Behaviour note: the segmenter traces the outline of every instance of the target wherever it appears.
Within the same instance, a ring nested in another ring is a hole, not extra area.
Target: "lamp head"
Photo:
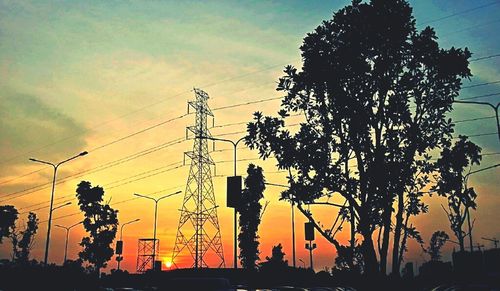
[[[79,156],[84,156],[88,154],[88,152],[86,151],[84,151],[80,153]]]

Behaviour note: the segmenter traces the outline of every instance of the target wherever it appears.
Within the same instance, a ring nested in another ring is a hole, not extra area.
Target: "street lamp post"
[[[57,224],[54,226],[65,229],[66,231],[66,236],[65,247],[64,258],[63,265],[67,260],[67,253],[69,237],[69,233],[72,228],[82,223],[84,221],[80,221],[80,222],[74,224],[68,227],[67,227],[60,225]]]
[[[237,146],[245,137],[240,138],[236,141],[225,139],[217,138],[209,136],[198,136],[195,138],[200,138],[209,139],[214,141],[218,141],[227,142],[232,144],[234,149],[234,176],[238,175],[237,174]],[[237,208],[234,208],[234,261],[234,268],[237,269]]]
[[[304,269],[306,268],[305,263],[300,257],[299,260],[302,264]]]
[[[472,227],[470,219],[470,212],[468,208],[467,211],[467,218],[469,233],[468,232],[471,252],[473,252],[473,244]],[[498,167],[500,164],[496,164],[496,165],[491,166],[480,169],[473,171],[469,172],[464,178],[465,178],[465,187],[467,190],[467,186],[468,180],[470,176],[479,172],[480,172]],[[498,115],[497,113],[497,117],[498,119]],[[498,104],[497,107],[498,109]]]
[[[123,230],[124,226],[135,222],[137,222],[141,219],[136,219],[127,222],[121,225],[120,232],[120,240],[122,243],[122,249],[123,247]],[[119,257],[119,259],[117,259],[117,270],[120,270],[120,264],[123,258],[120,252]]]
[[[500,142],[500,120],[499,116],[498,111],[500,104],[500,103],[495,104],[497,105],[488,102],[476,101],[467,101],[455,100],[454,103],[465,104],[471,104],[488,106],[494,110],[496,119],[497,133]]]
[[[51,195],[48,224],[46,240],[45,249],[44,261],[44,265],[47,265],[48,261],[48,255],[50,239],[51,224],[53,208],[54,192],[55,192],[56,176],[58,167],[64,163],[68,162],[81,156],[87,155],[89,153],[86,151],[84,151],[74,156],[55,164],[50,162],[45,161],[32,158],[28,159],[31,161],[46,164],[52,166],[54,170],[53,175]]]
[[[183,191],[177,191],[177,192],[166,195],[156,199],[145,195],[143,195],[136,193],[133,195],[140,197],[152,200],[155,202],[154,227],[153,246],[153,270],[155,269],[156,249],[156,236],[157,216],[157,210],[158,202],[163,199],[180,193]]]

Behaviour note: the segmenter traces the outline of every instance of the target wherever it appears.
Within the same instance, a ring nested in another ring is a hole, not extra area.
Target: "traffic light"
[[[122,254],[123,246],[123,241],[120,240],[116,242],[116,254],[120,255]]]
[[[227,177],[227,207],[233,208],[237,208],[241,198],[242,186],[242,177],[240,176],[230,176],[232,177]]]
[[[311,222],[306,222],[305,225],[305,240],[309,241],[313,241],[315,239],[314,236],[314,224]]]

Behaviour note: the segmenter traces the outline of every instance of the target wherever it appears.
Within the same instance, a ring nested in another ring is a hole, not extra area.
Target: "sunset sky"
[[[56,186],[55,207],[72,200],[72,205],[54,211],[54,224],[69,226],[81,220],[74,194],[77,185],[82,179],[105,188],[105,200],[119,211],[119,220],[123,223],[137,218],[141,220],[124,228],[124,268],[135,273],[138,238],[152,237],[154,203],[144,199],[134,199],[133,193],[151,194],[156,197],[180,190],[184,192],[189,166],[182,166],[184,152],[191,150],[192,140],[185,140],[185,127],[194,123],[194,114],[187,115],[187,101],[194,98],[192,87],[199,87],[210,95],[209,104],[215,115],[215,126],[211,131],[213,135],[233,139],[241,138],[252,113],[258,110],[270,115],[277,112],[281,101],[275,100],[228,108],[223,107],[282,96],[274,88],[285,64],[300,65],[300,46],[304,36],[349,1],[66,1],[0,1],[0,205],[14,205],[20,212],[19,225],[26,220],[28,211],[35,211],[41,220],[32,255],[36,260],[43,260],[50,194],[50,186],[32,188],[52,181],[52,168],[28,161],[30,157],[57,162],[87,149],[89,154],[63,165],[57,174],[62,183]],[[473,53],[472,59],[500,54],[500,2],[491,1],[427,1],[411,1],[419,30],[428,25],[435,27],[441,47],[468,47]],[[499,168],[472,175],[469,182],[478,192],[478,211],[473,213],[475,242],[490,248],[491,244],[480,237],[500,237]],[[269,186],[262,201],[270,201],[259,229],[261,259],[269,256],[273,245],[281,243],[291,264],[290,204],[278,200],[280,188]],[[232,153],[228,144],[220,143],[212,154],[218,170],[213,180],[218,204],[226,266],[232,266],[232,209],[225,207],[226,175],[232,175]],[[471,138],[486,154],[477,169],[498,164],[500,148],[494,117],[475,121],[457,123],[456,134],[479,135]],[[183,194],[164,200],[159,204],[158,229],[161,257],[169,261],[172,252]],[[427,242],[435,230],[444,230],[451,235],[447,219],[440,205],[446,201],[433,197],[425,200],[430,202],[430,212],[413,220]],[[267,182],[286,184],[285,175],[277,172],[275,160],[259,161],[257,153],[242,147],[238,152],[238,173],[244,175],[249,162],[263,166]],[[464,81],[464,86],[500,81],[500,57],[471,62],[473,79]],[[332,268],[336,254],[333,246],[316,234],[318,247],[315,251],[315,269]],[[485,106],[456,105],[451,116],[455,121],[494,116],[493,110]],[[49,261],[60,265],[64,254],[64,230],[53,227]],[[310,263],[304,245],[304,217],[296,212],[297,259]],[[500,93],[500,83],[462,89],[460,98]],[[68,258],[76,259],[84,230],[81,225],[71,231]],[[312,211],[325,226],[333,222],[336,211],[313,206]],[[422,264],[427,258],[413,241],[405,260]],[[0,259],[10,258],[12,247],[8,239],[0,247]],[[498,103],[500,94],[476,100]],[[342,243],[347,243],[348,231],[348,227],[338,236]],[[177,263],[184,268],[191,263],[182,256]],[[455,245],[445,245],[445,260]],[[114,257],[106,270],[117,267]],[[159,126],[154,125],[177,118]]]

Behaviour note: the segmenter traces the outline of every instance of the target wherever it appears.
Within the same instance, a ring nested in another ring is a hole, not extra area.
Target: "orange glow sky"
[[[299,47],[304,35],[350,1],[264,2],[254,4],[225,1],[204,2],[190,1],[179,3],[166,2],[88,3],[66,2],[56,3],[0,0],[0,201],[0,205],[15,205],[21,214],[18,222],[22,223],[30,210],[36,212],[41,221],[32,256],[42,261],[51,188],[15,193],[51,181],[51,169],[28,161],[29,157],[52,161],[58,161],[84,150],[90,153],[61,167],[57,177],[62,178],[109,163],[163,143],[185,137],[185,127],[194,123],[193,114],[109,145],[112,141],[186,113],[187,101],[194,98],[192,86],[200,87],[210,95],[209,104],[211,109],[280,96],[274,88],[285,64],[300,64]],[[133,193],[146,194],[168,189],[154,196],[159,196],[180,190],[184,191],[189,167],[183,167],[148,177],[135,175],[182,161],[184,152],[191,150],[192,141],[184,141],[135,159],[61,183],[56,188],[56,206],[65,201],[73,201],[72,205],[56,210],[54,224],[70,225],[81,220],[73,194],[79,181],[85,180],[104,187],[107,201],[112,204],[133,198]],[[500,41],[493,29],[498,26],[499,4],[474,12],[429,23],[436,28],[442,47],[468,46],[476,58],[500,52]],[[479,194],[474,237],[476,242],[491,246],[479,237],[500,237],[498,183],[499,169],[476,174],[469,181]],[[270,254],[273,244],[282,243],[287,259],[291,262],[290,204],[279,201],[280,188],[268,186],[264,200],[270,201],[259,230],[261,259]],[[150,200],[138,199],[116,204],[121,223],[138,218],[142,220],[125,227],[123,269],[135,271],[138,238],[152,237],[154,205]],[[226,266],[232,266],[232,209],[225,207],[225,177],[232,174],[232,151],[215,151],[211,156],[217,164],[217,176],[213,178],[224,247]],[[222,125],[249,121],[253,112],[258,110],[270,115],[278,111],[280,100],[275,100],[246,106],[215,110],[215,126],[211,131],[214,136],[237,132],[224,138],[239,139],[246,124]],[[158,235],[160,242],[160,257],[170,260],[177,227],[182,194],[159,202]],[[426,1],[412,1],[417,22],[435,20],[489,1],[445,1],[448,5]],[[434,230],[442,229],[452,234],[440,205],[446,202],[433,196],[430,200],[430,213],[413,220],[427,242]],[[257,159],[238,162],[238,172],[243,175],[249,162],[262,166],[268,183],[286,183],[285,174],[276,172],[275,160],[259,161],[257,153],[243,148],[238,151],[238,159]],[[499,58],[471,63],[474,78],[467,85],[500,80]],[[317,234],[318,247],[315,251],[315,270],[333,267],[335,249]],[[455,131],[462,134],[496,133],[494,118],[458,124]],[[64,230],[53,227],[49,261],[60,264],[64,254]],[[451,116],[456,120],[492,116],[492,109],[486,108],[457,106]],[[308,254],[304,248],[304,217],[296,211],[297,265],[301,265],[299,258],[308,263]],[[495,134],[472,138],[483,148],[483,153],[499,153],[499,143]],[[68,258],[76,258],[84,231],[81,225],[71,231]],[[500,86],[495,84],[463,90],[461,97],[499,92]],[[324,225],[332,224],[337,211],[317,206],[312,209]],[[411,242],[407,259],[420,265],[425,259],[416,243]],[[11,245],[7,239],[0,247],[0,259],[11,257]],[[498,154],[484,156],[481,168],[498,163]],[[338,237],[342,243],[347,243],[348,227]],[[217,144],[217,150],[230,149],[228,144]],[[454,245],[446,244],[446,260]],[[117,267],[113,257],[106,271]],[[497,103],[497,95],[482,100]],[[188,266],[181,258],[176,263],[180,266]],[[18,177],[37,170],[34,174]]]

